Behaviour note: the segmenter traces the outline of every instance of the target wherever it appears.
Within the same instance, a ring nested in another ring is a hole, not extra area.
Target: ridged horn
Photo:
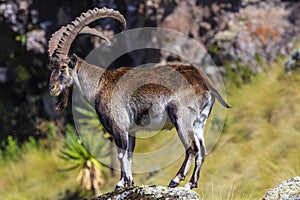
[[[54,52],[58,46],[58,44],[65,31],[66,30],[64,26],[62,28],[57,31],[53,34],[52,35],[49,41],[48,49],[49,57],[53,57],[52,56]]]
[[[95,8],[92,10],[88,10],[87,12],[83,13],[65,27],[64,26],[59,30],[54,33],[51,38],[49,44],[49,54],[51,58],[54,54],[59,58],[62,59],[67,59],[69,51],[71,45],[78,33],[83,29],[83,32],[87,32],[91,30],[91,28],[90,27],[86,28],[86,24],[87,25],[94,21],[102,18],[106,18],[108,17],[113,18],[121,22],[124,30],[126,27],[126,21],[124,17],[119,12],[112,9],[102,8],[103,9]],[[95,31],[92,31],[94,36]]]
[[[89,26],[85,26],[78,34],[88,34],[92,35],[97,36],[106,41],[109,46],[111,44],[110,40],[106,37],[105,38],[104,34],[97,30],[98,29],[87,27]]]

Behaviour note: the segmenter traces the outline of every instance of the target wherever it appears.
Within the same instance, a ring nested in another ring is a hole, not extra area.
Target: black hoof
[[[169,184],[168,187],[173,188],[178,186],[178,183],[177,183],[172,180]]]
[[[119,190],[125,187],[116,185],[115,187],[115,191]]]
[[[198,187],[197,183],[193,183],[192,182],[191,187],[190,189],[197,188]]]
[[[134,181],[132,181],[130,185],[131,187],[135,186]]]

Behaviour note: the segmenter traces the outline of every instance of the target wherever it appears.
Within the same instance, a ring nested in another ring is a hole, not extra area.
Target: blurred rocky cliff
[[[254,0],[187,0],[183,1],[177,0],[127,0],[123,1],[111,0],[87,0],[83,1],[53,0],[36,1],[32,0],[11,0],[7,1],[0,1],[0,38],[1,42],[0,49],[0,119],[2,123],[0,141],[9,134],[14,135],[21,140],[25,139],[30,135],[41,136],[37,132],[43,120],[54,120],[59,124],[63,124],[65,120],[71,121],[70,111],[62,116],[57,116],[54,112],[53,105],[54,99],[48,95],[48,78],[50,74],[50,69],[48,65],[47,42],[53,32],[69,22],[82,12],[94,7],[107,7],[119,10],[127,18],[128,29],[147,26],[167,28],[181,32],[201,43],[208,52],[223,74],[230,72],[241,74],[243,80],[247,80],[247,76],[239,71],[259,72],[262,64],[272,61],[278,54],[287,55],[294,44],[299,39],[300,15],[300,2],[289,0],[268,0],[264,1]],[[143,63],[165,61],[180,60],[181,58],[167,53],[153,50],[140,50],[132,53],[119,60],[116,66],[127,65],[135,66]],[[97,39],[86,36],[79,36],[70,50],[80,56],[85,57],[91,49],[99,43]],[[105,34],[111,35],[120,31],[120,25],[113,20],[103,19],[93,25],[104,30]],[[204,61],[195,54],[191,54],[188,60],[193,63],[202,65]],[[193,53],[193,46],[187,46],[184,50]]]

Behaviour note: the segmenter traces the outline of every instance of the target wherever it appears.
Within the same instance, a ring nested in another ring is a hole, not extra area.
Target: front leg
[[[112,100],[98,97],[96,99],[96,110],[98,114],[100,120],[106,131],[110,133],[113,138],[117,148],[119,163],[120,161],[121,173],[121,177],[119,182],[117,183],[116,188],[127,187],[133,185],[130,157],[129,158],[128,152],[131,148],[133,151],[133,147],[129,141],[129,135],[128,131],[130,122],[129,117],[126,113],[127,113],[126,109],[122,109],[118,115],[114,115],[114,111],[110,110],[111,106],[109,103]],[[106,93],[108,90],[101,88],[105,91],[101,91],[108,96],[111,95]],[[125,108],[126,106],[122,107]]]
[[[116,186],[116,189],[125,187],[129,187],[131,185],[130,182],[130,176],[128,168],[129,161],[128,163],[128,157],[127,150],[120,149],[118,146],[118,158],[120,163],[121,171],[121,176],[119,181]]]
[[[131,145],[129,142],[128,136],[129,135],[124,132],[121,134],[116,135],[119,137],[113,137],[115,138],[115,142],[118,149],[118,158],[120,162],[121,170],[121,177],[119,182],[117,183],[116,188],[116,189],[124,187],[128,187],[133,185],[132,175],[131,164],[131,159],[128,152]]]
[[[132,165],[133,153],[135,146],[135,139],[136,141],[135,133],[130,133],[128,137],[128,153],[127,151],[128,155],[128,174],[130,175],[129,180],[130,178],[130,184],[131,184],[130,186],[134,185],[132,173]]]

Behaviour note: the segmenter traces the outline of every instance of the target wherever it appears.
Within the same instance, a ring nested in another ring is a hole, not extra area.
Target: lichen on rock
[[[131,199],[138,200],[158,200],[167,199],[171,200],[175,199],[186,200],[201,200],[197,193],[196,192],[186,188],[181,187],[173,188],[168,187],[164,186],[157,186],[153,185],[153,186],[144,185],[142,186],[134,186],[132,187],[119,189],[109,193],[100,196],[89,200],[133,200]]]
[[[262,199],[263,200],[299,200],[300,198],[300,176],[298,176],[282,182],[274,188],[268,191]]]

